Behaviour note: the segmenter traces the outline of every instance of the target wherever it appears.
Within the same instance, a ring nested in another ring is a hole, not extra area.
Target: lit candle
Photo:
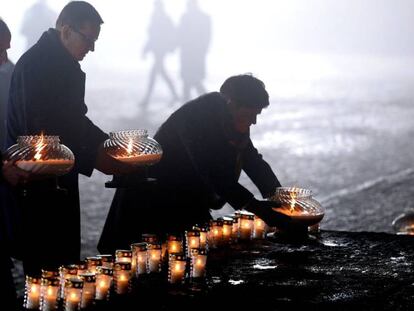
[[[51,278],[42,278],[41,281],[41,289],[40,310],[43,311],[52,311],[57,310],[58,306],[58,302],[59,282],[59,278],[49,277]]]
[[[80,310],[80,306],[81,302],[83,285],[83,280],[79,278],[69,278],[71,279],[66,279],[65,283],[64,304],[64,310],[67,311],[75,311]]]
[[[186,264],[186,260],[184,254],[182,253],[172,253],[170,254],[169,255],[169,268],[168,279],[169,283],[173,284],[177,284],[184,283],[185,277]]]
[[[111,268],[113,268],[114,258],[114,256],[110,254],[103,254],[95,256],[101,259],[101,266]]]
[[[200,278],[205,277],[205,271],[207,259],[207,251],[204,249],[192,249],[191,260],[191,277],[194,278]]]
[[[183,252],[183,248],[182,239],[180,236],[174,235],[168,235],[167,240],[167,246],[168,254],[175,253],[181,253]]]
[[[132,263],[132,251],[130,250],[116,250],[115,253],[115,261],[118,262]]]
[[[240,216],[240,232],[239,236],[241,240],[251,240],[253,232],[254,222],[254,214],[247,212],[242,212]]]
[[[24,308],[29,309],[39,309],[40,303],[40,278],[28,276],[27,274],[25,282],[25,288],[24,305],[23,303]]]
[[[198,230],[192,229],[194,230],[188,230],[185,235],[186,237],[186,252],[188,257],[192,256],[191,255],[191,249],[194,248],[200,248],[200,231]]]
[[[78,268],[78,266],[76,265],[64,265],[60,267],[59,266],[60,286],[59,298],[63,299],[64,297],[65,286],[66,280],[77,276]]]
[[[58,270],[54,270],[42,269],[41,272],[41,278],[59,278],[59,272]]]
[[[254,219],[253,238],[254,239],[264,239],[266,234],[266,225],[264,221],[257,216],[255,216]]]
[[[208,234],[209,247],[213,248],[217,248],[218,247],[222,244],[223,234],[223,225],[222,220],[219,219],[215,220],[211,220],[210,223],[210,227],[209,236]]]
[[[141,243],[135,243],[131,245],[133,258],[132,262],[135,267],[135,276],[139,278],[139,275],[146,274],[147,272],[147,243],[143,242]]]
[[[228,217],[224,217],[222,218],[223,226],[223,243],[225,244],[229,244],[231,240],[232,231],[233,223],[233,219]]]
[[[91,307],[93,304],[96,292],[96,278],[95,274],[91,273],[85,273],[79,275],[80,279],[84,281],[83,286],[81,302],[81,308],[83,309]]]
[[[200,248],[207,249],[208,249],[208,233],[209,229],[208,225],[204,225],[206,226],[194,226],[193,228],[194,230],[198,230],[200,233]]]
[[[152,234],[148,233],[146,234],[142,234],[142,242],[144,242],[148,244],[157,244],[158,242],[158,238],[156,234]]]
[[[147,247],[147,260],[148,258],[147,267],[149,272],[160,272],[161,266],[161,245],[159,244],[148,244]]]
[[[232,216],[233,220],[232,231],[232,238],[231,238],[233,242],[237,242],[237,241],[239,237],[239,227],[240,211],[235,211],[235,212]]]
[[[115,262],[114,267],[114,278],[115,292],[118,294],[126,294],[128,293],[130,289],[131,271],[131,263],[123,262]]]
[[[97,257],[86,257],[86,261],[89,273],[96,273],[96,269],[97,267],[102,265],[102,263],[101,258]]]
[[[113,277],[113,269],[108,267],[98,266],[96,270],[96,297],[95,295],[96,300],[105,300],[109,299],[110,288],[112,283]]]

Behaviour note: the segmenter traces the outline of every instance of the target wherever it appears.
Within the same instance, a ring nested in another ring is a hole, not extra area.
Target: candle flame
[[[103,288],[107,286],[106,282],[103,280],[101,280],[99,284],[100,287]]]
[[[196,264],[198,265],[202,265],[203,263],[201,259],[197,259]]]
[[[219,233],[218,229],[215,229],[214,231],[214,235],[218,235]]]
[[[47,291],[47,295],[50,296],[54,295],[53,294],[53,289],[49,286]]]
[[[126,276],[122,274],[122,276],[121,274],[119,279],[121,280],[119,281],[126,281],[127,280]]]
[[[227,227],[224,227],[223,229],[223,233],[225,236],[228,232]]]
[[[175,244],[173,244],[172,247],[172,251],[176,251],[176,247],[177,248]]]
[[[44,138],[43,134],[41,134],[40,139],[36,144],[35,147],[36,154],[34,155],[34,159],[36,160],[40,160],[42,156],[41,152],[46,146],[46,144],[44,144]]]
[[[71,294],[71,300],[76,300],[77,298],[77,294],[73,292]]]
[[[194,239],[191,240],[191,245],[194,246],[196,245],[196,240]]]
[[[180,271],[181,270],[180,265],[181,264],[177,263],[175,265],[175,269],[176,271]]]
[[[36,293],[37,291],[37,287],[39,287],[35,284],[32,284],[31,287],[31,291],[32,293]]]

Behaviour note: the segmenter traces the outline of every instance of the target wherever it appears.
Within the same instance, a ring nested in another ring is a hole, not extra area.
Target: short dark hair
[[[57,19],[56,23],[56,27],[67,25],[78,28],[82,27],[86,23],[90,23],[98,26],[104,23],[100,15],[94,7],[90,4],[84,1],[71,1],[63,8]]]
[[[220,89],[220,93],[225,97],[230,100],[240,105],[255,108],[264,108],[269,106],[269,96],[265,88],[265,84],[260,80],[256,78],[251,74],[243,74],[230,77],[224,82]]]
[[[11,36],[11,33],[6,23],[0,18],[0,38],[1,38],[5,35],[7,36]]]

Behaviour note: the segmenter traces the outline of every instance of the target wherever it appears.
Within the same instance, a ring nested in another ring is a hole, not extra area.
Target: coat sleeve
[[[250,140],[243,154],[243,169],[259,190],[264,198],[268,198],[274,191],[276,187],[282,186],[268,163],[264,160],[262,156],[254,146],[251,140]]]

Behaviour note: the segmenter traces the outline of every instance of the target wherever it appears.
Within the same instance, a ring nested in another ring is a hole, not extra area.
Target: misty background
[[[250,72],[265,82],[272,103],[258,118],[258,123],[252,129],[252,141],[271,165],[283,185],[310,188],[326,209],[326,215],[321,224],[322,229],[394,232],[391,223],[396,216],[413,208],[414,180],[414,150],[412,140],[414,133],[414,69],[414,2],[410,0],[298,0],[280,1],[254,0],[198,0],[199,7],[209,18],[211,25],[203,86],[206,91],[217,91],[224,80],[231,75]],[[147,128],[152,136],[165,119],[184,102],[179,48],[173,48],[163,56],[164,78],[157,76],[150,96],[146,96],[155,55],[150,52],[144,58],[143,51],[149,39],[149,28],[156,1],[107,0],[103,1],[90,1],[100,13],[104,21],[94,52],[87,55],[81,65],[87,76],[86,87],[86,103],[89,109],[88,117],[105,131],[135,128]],[[84,255],[93,255],[114,191],[104,188],[104,183],[111,178],[95,171],[91,178],[81,177],[82,239]],[[8,24],[13,35],[9,57],[15,63],[26,49],[28,42],[22,32],[32,6],[39,1],[0,0],[0,15]],[[174,27],[178,26],[187,6],[187,0],[165,0],[163,9]],[[40,1],[51,10],[43,16],[56,16],[67,2],[58,0],[49,1]],[[257,195],[259,193],[246,177],[242,175],[241,182]],[[42,14],[37,11],[30,30],[35,30]],[[205,37],[191,38],[194,46],[199,46]],[[230,212],[228,205],[214,216]],[[153,37],[157,41],[170,38],[166,35]],[[189,98],[197,97],[197,92],[193,90]]]

